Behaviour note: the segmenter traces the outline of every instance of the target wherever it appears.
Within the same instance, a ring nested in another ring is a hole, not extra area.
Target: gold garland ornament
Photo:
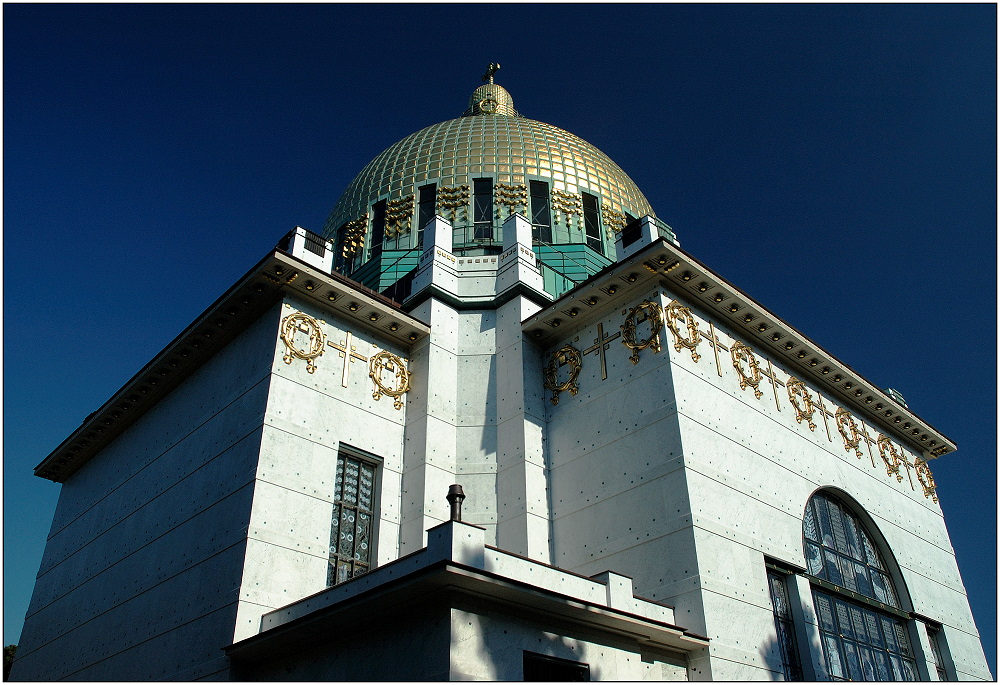
[[[939,501],[936,495],[936,483],[925,459],[919,457],[914,460],[913,468],[923,489],[924,497],[930,497],[935,504]]]
[[[405,366],[405,360],[387,351],[381,351],[371,357],[369,375],[374,384],[373,399],[379,400],[383,394],[394,398],[393,406],[397,411],[403,407],[400,397],[410,389],[410,382],[411,376]],[[395,386],[391,387],[385,385],[382,381],[383,370],[394,374]]]
[[[470,187],[467,183],[462,185],[449,187],[444,185],[438,189],[436,205],[438,209],[446,210],[450,210],[451,221],[453,224],[456,220],[456,210],[461,206],[464,220],[468,219],[468,203],[470,195]]]
[[[307,361],[307,370],[311,375],[316,369],[315,360],[323,354],[325,338],[317,320],[301,312],[297,312],[287,316],[282,320],[280,337],[287,348],[282,360],[287,364],[291,364],[293,359],[301,359]],[[300,349],[295,343],[295,336],[297,332],[307,333],[309,337],[309,346],[307,350]]]
[[[845,451],[849,452],[853,449],[859,459],[863,456],[859,446],[862,437],[852,415],[842,407],[837,409],[835,416],[837,428],[843,438],[845,446]]]
[[[664,308],[664,313],[666,325],[674,337],[674,349],[679,352],[684,347],[690,350],[693,361],[698,362],[701,357],[695,350],[701,341],[701,337],[697,322],[689,308],[681,304],[675,300]],[[682,335],[678,323],[683,320],[687,328],[687,336]]]
[[[555,211],[555,220],[558,224],[558,217],[560,212],[565,215],[566,223],[567,228],[571,227],[571,220],[574,215],[578,216],[577,229],[583,229],[579,219],[583,215],[582,200],[582,196],[557,189],[552,189],[552,206]]]
[[[803,381],[791,375],[786,383],[789,401],[795,411],[797,424],[805,420],[810,430],[814,432],[816,425],[812,420],[814,413],[814,406],[811,395]],[[802,404],[798,401],[801,400]]]
[[[413,203],[414,197],[412,194],[403,198],[388,202],[386,206],[386,236],[390,238],[397,234],[401,235],[409,231],[413,212]]]
[[[342,235],[341,244],[342,256],[348,259],[353,258],[358,252],[363,250],[365,242],[365,238],[368,226],[369,213],[365,213],[359,218],[349,222],[342,227],[341,231]]]
[[[527,207],[528,197],[528,190],[525,184],[510,185],[502,183],[497,183],[494,188],[494,197],[498,207],[498,218],[502,218],[499,214],[499,205],[506,206],[508,217],[522,207]]]
[[[648,300],[644,300],[629,311],[624,323],[620,328],[622,332],[621,337],[622,343],[628,348],[632,350],[630,360],[634,365],[639,363],[639,352],[649,346],[655,354],[660,351],[659,333],[663,326],[662,308],[659,304]],[[644,321],[650,321],[650,332],[649,337],[641,341],[637,340],[636,325]],[[640,311],[644,313],[643,319],[636,319]]]
[[[582,357],[579,351],[571,345],[567,345],[552,354],[544,373],[544,387],[554,392],[551,401],[553,405],[557,405],[559,401],[559,393],[568,390],[571,395],[576,395],[578,391],[577,380],[582,368]],[[558,381],[558,371],[560,367],[568,364],[570,368],[569,379],[562,383]]]
[[[877,441],[881,458],[886,465],[887,475],[891,476],[895,475],[897,482],[901,482],[903,478],[899,470],[902,461],[898,452],[895,446],[888,437],[883,434],[879,434]]]
[[[601,213],[605,224],[607,237],[613,240],[613,233],[619,232],[624,228],[626,221],[626,217],[624,213],[612,209],[606,205],[601,205]]]
[[[739,377],[739,382],[741,389],[745,390],[748,386],[752,388],[756,398],[758,399],[763,395],[758,386],[761,382],[762,376],[758,362],[751,348],[740,341],[735,341],[730,349],[733,365]],[[743,369],[742,362],[746,361],[750,370],[749,374]]]

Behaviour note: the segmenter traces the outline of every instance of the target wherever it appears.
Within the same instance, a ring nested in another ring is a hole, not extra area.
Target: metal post
[[[462,486],[458,484],[452,484],[449,488],[447,499],[451,507],[451,512],[450,517],[452,521],[462,521],[462,503],[466,497],[463,490]]]

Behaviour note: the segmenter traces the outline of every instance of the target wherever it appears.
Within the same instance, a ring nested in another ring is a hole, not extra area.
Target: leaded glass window
[[[914,681],[918,679],[916,664],[910,646],[904,622],[900,619],[827,592],[814,588],[813,597],[819,621],[821,639],[829,677],[836,680],[891,681]]]
[[[793,617],[789,601],[786,583],[786,575],[773,570],[768,570],[768,579],[778,642],[781,652],[785,681],[802,681],[803,677],[794,634]]]
[[[817,493],[807,504],[803,523],[804,549],[808,570],[811,575],[889,606],[899,608],[900,604],[884,562],[871,538],[855,515],[840,501],[826,493]]]
[[[886,564],[873,539],[860,520],[843,501],[828,493],[821,492],[812,497],[806,507],[803,523],[804,550],[809,574],[812,578],[815,609],[818,615],[822,645],[828,674],[833,680],[912,681],[919,677],[910,644],[905,620],[898,611],[900,603]]]
[[[937,675],[939,681],[947,681],[949,680],[945,666],[939,641],[940,637],[940,630],[927,625],[926,630]]]
[[[539,181],[530,181],[530,209],[533,239],[546,243],[551,243],[552,239],[549,188],[547,183]]]
[[[367,572],[372,565],[376,464],[349,454],[341,453],[337,460],[327,585],[335,585]]]

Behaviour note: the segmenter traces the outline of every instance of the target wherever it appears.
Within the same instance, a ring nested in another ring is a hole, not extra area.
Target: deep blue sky
[[[996,674],[996,7],[992,5],[820,5],[472,6],[4,5],[4,644],[16,642],[60,486],[35,478],[30,469],[296,224],[318,231],[343,188],[366,162],[405,134],[460,114],[489,61],[503,64],[496,81],[508,88],[522,114],[568,129],[604,150],[630,174],[688,251],[878,385],[900,389],[913,410],[958,443],[959,451],[932,464],[949,528],[991,667]]]

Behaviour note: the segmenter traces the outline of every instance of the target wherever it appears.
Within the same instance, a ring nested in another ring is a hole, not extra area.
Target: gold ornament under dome
[[[499,64],[491,64],[484,76],[484,83],[475,89],[463,116],[426,127],[400,140],[379,154],[351,181],[327,219],[322,234],[333,239],[344,224],[371,211],[371,206],[391,193],[393,197],[420,196],[420,188],[432,184],[436,186],[438,207],[447,211],[458,228],[472,220],[471,199],[454,190],[473,187],[475,178],[493,178],[496,204],[494,210],[525,211],[528,205],[527,189],[530,181],[546,181],[552,194],[553,206],[565,219],[578,214],[576,201],[569,198],[571,188],[578,199],[583,192],[598,197],[608,236],[624,227],[625,213],[637,217],[655,214],[641,191],[617,164],[592,144],[560,128],[519,115],[507,90],[492,81]],[[570,239],[575,242],[585,240],[581,232]],[[396,226],[395,233],[405,232],[404,226]]]

